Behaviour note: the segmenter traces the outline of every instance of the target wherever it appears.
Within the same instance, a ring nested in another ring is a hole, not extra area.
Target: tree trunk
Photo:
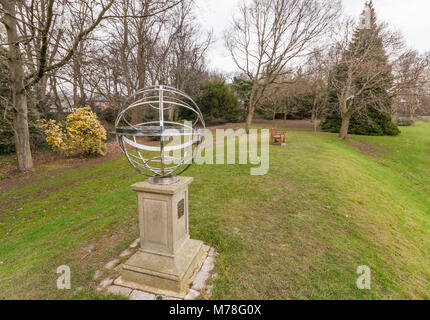
[[[249,109],[247,114],[246,121],[245,129],[247,134],[249,134],[249,130],[252,123],[254,113],[255,109],[255,103],[256,97],[255,97],[257,89],[256,86],[255,82],[251,91],[249,103]]]
[[[419,98],[417,97],[415,97],[415,103],[410,109],[410,120],[413,121],[414,121],[414,117],[415,113],[419,106]]]
[[[312,123],[314,128],[314,132],[316,132],[319,124],[319,123],[318,119],[319,120],[316,115],[316,111],[315,108],[313,108],[311,116],[311,123]]]
[[[28,126],[27,111],[27,103],[25,94],[21,93],[15,96],[14,107],[14,116],[13,125],[15,145],[16,152],[18,163],[18,170],[23,171],[33,170],[33,162],[30,147],[30,139]]]
[[[78,108],[80,103],[80,98],[78,94],[78,87],[79,67],[77,59],[77,52],[73,58],[72,66],[73,70],[73,106],[74,108]]]
[[[46,99],[47,81],[48,79],[46,75],[44,75],[41,80],[37,85],[36,87],[37,95],[39,102],[40,100],[44,101]]]
[[[350,120],[351,118],[351,114],[347,113],[348,114],[344,114],[342,118],[342,122],[339,135],[341,139],[346,139],[348,133]]]
[[[249,130],[252,123],[254,111],[255,107],[250,105],[246,120],[246,124],[245,129],[247,134],[249,134]]]
[[[317,116],[316,117],[317,110],[316,106],[317,104],[316,97],[315,97],[313,102],[311,114],[311,121],[314,125],[315,128],[315,123]],[[316,129],[315,130],[316,132]]]
[[[15,1],[6,0],[1,2],[5,11],[9,13],[4,15],[4,21],[7,31],[9,46],[9,57],[10,81],[11,85],[13,110],[14,114],[13,127],[16,152],[18,165],[18,169],[21,171],[33,170],[33,162],[30,147],[29,131],[27,118],[28,114],[27,103],[24,86],[24,70],[21,52],[20,52],[16,21],[15,16],[16,16]]]
[[[59,119],[63,120],[64,118],[64,112],[62,107],[61,100],[59,96],[57,88],[57,84],[55,76],[51,76],[53,77],[50,77],[50,82],[52,89],[53,94],[55,99],[55,104],[57,112],[57,119]]]

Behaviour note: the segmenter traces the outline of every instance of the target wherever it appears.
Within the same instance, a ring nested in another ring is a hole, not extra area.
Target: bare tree
[[[309,58],[307,65],[308,70],[307,70],[309,85],[313,97],[311,121],[314,125],[314,131],[316,131],[322,118],[323,118],[326,112],[327,106],[328,81],[329,71],[329,66],[328,57],[326,56],[326,52],[322,49],[315,51]]]
[[[200,74],[204,73],[205,69],[205,55],[212,42],[212,33],[208,33],[202,40],[198,31],[199,26],[195,24],[195,18],[192,12],[192,6],[193,2],[184,2],[180,7],[178,5],[173,22],[173,29],[175,32],[171,50],[170,49],[169,59],[167,68],[171,70],[170,78],[166,83],[170,82],[172,85],[181,90],[188,88],[190,91],[192,86],[198,85],[197,83],[193,83],[193,79]],[[176,122],[179,116],[177,107],[173,106],[169,111],[169,119]]]
[[[92,56],[92,61],[87,69],[92,71],[86,73],[88,91],[94,91],[97,95],[105,97],[112,106],[121,106],[132,93],[141,88],[159,83],[169,85],[188,90],[193,86],[199,86],[200,78],[204,77],[205,69],[205,55],[211,42],[211,34],[201,36],[193,14],[193,0],[185,0],[169,10],[155,16],[145,17],[139,16],[138,13],[145,12],[151,12],[159,10],[160,2],[152,0],[142,3],[130,0],[122,0],[115,3],[111,11],[119,16],[124,15],[127,19],[110,20],[106,32],[109,36],[109,41],[101,42],[96,51]],[[171,119],[178,119],[177,108],[172,107],[169,115]],[[137,120],[145,116],[141,110],[131,115]]]
[[[234,18],[231,26],[225,35],[225,43],[236,65],[253,83],[246,122],[246,130],[248,131],[252,121],[255,109],[263,95],[267,87],[288,72],[289,63],[296,58],[302,57],[310,51],[312,45],[322,37],[330,26],[336,21],[340,11],[340,2],[323,0],[253,0],[250,4],[244,3],[240,8],[240,16]]]
[[[258,108],[266,112],[271,114],[273,121],[276,117],[276,113],[285,112],[285,100],[288,99],[286,87],[279,84],[273,84],[268,86],[265,92],[260,101]]]
[[[410,50],[401,55],[397,61],[396,61],[394,69],[396,77],[396,104],[401,107],[405,108],[411,120],[414,120],[415,113],[422,103],[425,97],[429,96],[428,86],[430,82],[430,52],[425,54],[421,54],[414,50]]]

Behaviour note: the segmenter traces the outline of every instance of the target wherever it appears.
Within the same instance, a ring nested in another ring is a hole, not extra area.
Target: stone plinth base
[[[115,280],[114,284],[157,294],[180,298],[185,298],[190,286],[207,255],[203,250],[203,242],[196,240],[188,239],[180,250],[173,256],[162,255],[146,251],[141,249],[123,264],[121,277]]]

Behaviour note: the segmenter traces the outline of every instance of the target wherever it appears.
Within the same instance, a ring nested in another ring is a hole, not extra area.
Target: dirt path
[[[379,155],[388,153],[386,151],[377,149],[372,145],[356,138],[349,138],[352,147],[360,151],[362,154],[377,160]]]

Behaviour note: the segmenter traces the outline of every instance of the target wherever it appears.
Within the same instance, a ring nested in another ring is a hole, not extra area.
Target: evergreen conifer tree
[[[378,71],[375,70],[376,77],[372,80],[373,84],[371,86],[367,83],[367,88],[361,92],[359,96],[354,96],[353,104],[361,104],[360,112],[353,113],[350,120],[348,132],[353,134],[370,135],[396,135],[400,133],[396,125],[391,121],[391,117],[388,110],[390,110],[393,102],[389,92],[390,89],[393,85],[393,76],[389,64],[387,55],[384,49],[379,27],[377,23],[376,15],[372,1],[365,3],[366,8],[363,13],[359,26],[355,31],[351,42],[348,49],[344,54],[347,60],[348,55],[363,53],[363,59],[370,63],[363,63],[363,68],[368,68],[370,64],[378,66]],[[337,133],[341,130],[342,118],[339,110],[337,90],[336,86],[331,82],[328,89],[328,109],[326,118],[322,125],[322,129]],[[348,64],[342,64],[337,65],[334,74],[336,81],[341,81],[346,78],[346,73],[348,70]],[[369,70],[363,73],[357,72],[354,76],[354,85],[359,88],[368,80]],[[361,74],[365,75],[366,79],[360,77]]]

